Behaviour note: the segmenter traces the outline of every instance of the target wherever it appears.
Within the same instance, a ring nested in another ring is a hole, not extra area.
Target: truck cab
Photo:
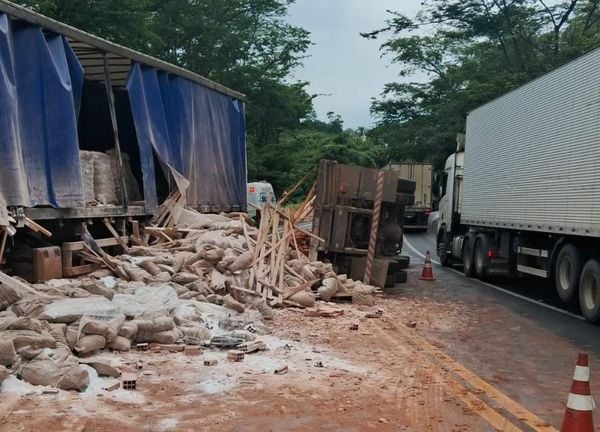
[[[443,265],[448,265],[452,256],[460,256],[460,254],[453,254],[452,251],[454,242],[451,234],[460,229],[460,214],[462,193],[462,186],[464,163],[464,149],[461,149],[459,144],[459,151],[449,156],[446,161],[442,178],[440,184],[439,218],[437,222],[436,233],[436,242],[438,254]],[[455,245],[456,249],[462,247],[462,239],[459,239],[460,244]]]
[[[259,182],[252,182],[247,184],[247,191],[248,213],[251,218],[256,218],[257,210],[264,207],[267,204],[276,205],[276,197],[272,185],[264,180]]]

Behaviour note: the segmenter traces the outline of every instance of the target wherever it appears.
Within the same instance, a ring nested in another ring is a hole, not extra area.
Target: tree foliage
[[[250,179],[269,178],[277,181],[275,186],[280,190],[288,186],[294,179],[279,161],[292,158],[292,153],[304,152],[303,142],[297,142],[295,147],[287,147],[280,139],[288,131],[303,127],[303,122],[313,117],[313,97],[306,92],[307,83],[290,80],[290,72],[300,64],[310,43],[308,31],[287,23],[286,18],[291,0],[20,0],[19,3],[61,21],[115,42],[141,51],[186,68],[246,94],[246,113]]]
[[[600,0],[571,0],[558,2],[549,0],[425,0],[421,10],[416,17],[410,18],[394,12],[384,28],[362,35],[368,38],[385,38],[381,48],[399,67],[403,82],[390,83],[386,85],[380,98],[372,104],[371,111],[378,120],[378,126],[369,134],[372,138],[388,144],[391,159],[434,160],[439,166],[454,147],[456,133],[464,131],[465,120],[468,112],[486,102],[596,47],[600,42]],[[427,78],[424,82],[410,82],[415,73],[425,74]]]

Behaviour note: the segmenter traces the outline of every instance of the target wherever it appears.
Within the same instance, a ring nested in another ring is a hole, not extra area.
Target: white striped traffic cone
[[[435,277],[433,276],[432,265],[429,251],[427,251],[424,265],[421,276],[419,278],[420,280],[429,281],[435,281]]]
[[[579,353],[577,363],[574,374],[573,381],[567,403],[567,406],[561,430],[561,432],[594,432],[592,411],[595,407],[595,403],[591,395],[589,382],[590,376],[590,370],[588,364],[588,358],[587,354]]]

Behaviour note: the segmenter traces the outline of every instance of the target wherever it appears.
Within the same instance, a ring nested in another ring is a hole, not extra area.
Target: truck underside
[[[552,280],[559,299],[567,306],[578,306],[586,320],[594,323],[600,321],[600,257],[598,240],[590,237],[557,234],[520,230],[500,229],[478,226],[458,226],[452,236],[446,230],[445,226],[441,225],[437,235],[437,249],[442,265],[462,264],[464,274],[469,277],[475,277],[483,280],[496,276],[520,276],[525,274]]]

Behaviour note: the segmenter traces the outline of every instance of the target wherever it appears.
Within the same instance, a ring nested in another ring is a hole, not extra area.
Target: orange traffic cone
[[[431,260],[429,251],[427,251],[424,266],[422,272],[422,273],[419,279],[421,280],[430,281],[434,281],[435,279],[433,275]]]
[[[567,406],[561,430],[561,432],[594,432],[592,411],[595,407],[594,401],[591,395],[589,382],[590,372],[587,354],[579,353],[577,363],[574,374],[573,381],[567,403]]]

